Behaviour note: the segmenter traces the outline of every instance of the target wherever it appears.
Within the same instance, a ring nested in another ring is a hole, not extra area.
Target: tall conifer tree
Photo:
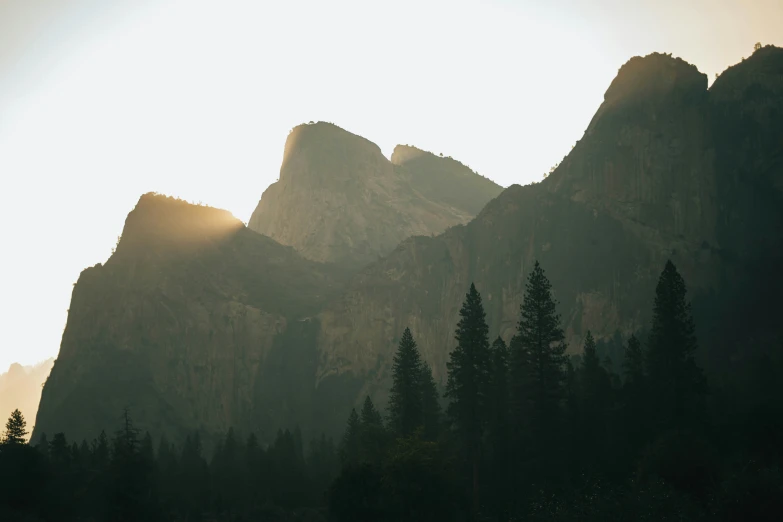
[[[421,378],[420,382],[423,418],[423,434],[426,440],[435,441],[440,434],[442,412],[437,387],[432,374],[432,369],[427,362],[423,362],[421,370]]]
[[[644,377],[644,354],[639,341],[635,335],[631,335],[624,350],[623,367],[623,372],[626,382],[634,382],[638,383],[642,381]]]
[[[389,426],[397,437],[410,436],[423,422],[423,411],[421,389],[422,367],[421,357],[414,339],[409,328],[406,328],[399,343],[398,349],[393,360],[392,372],[393,382],[389,399]]]
[[[647,354],[647,371],[658,408],[658,422],[664,427],[679,425],[686,421],[705,389],[703,376],[694,359],[697,343],[690,305],[686,300],[687,289],[683,279],[672,262],[668,260],[656,286],[652,325],[650,333]]]
[[[448,415],[459,436],[463,443],[473,470],[472,500],[474,518],[478,514],[479,502],[479,471],[481,455],[481,443],[489,417],[489,403],[491,358],[486,317],[480,295],[472,283],[460,312],[460,317],[455,336],[458,345],[450,355],[450,360],[447,364],[448,376],[445,396],[451,400],[447,410]]]
[[[383,457],[386,444],[386,433],[381,415],[375,407],[369,395],[365,398],[360,417],[361,428],[360,435],[360,450],[359,455],[361,461],[379,464]]]
[[[497,337],[491,348],[491,380],[490,403],[491,415],[488,428],[491,457],[490,463],[492,474],[491,483],[496,506],[500,515],[504,517],[507,507],[510,494],[511,463],[509,458],[511,446],[509,415],[508,349],[506,344],[501,337]]]
[[[529,451],[528,455],[538,461],[553,456],[556,451],[555,435],[559,433],[559,424],[562,403],[566,397],[566,366],[567,360],[565,338],[549,281],[537,260],[527,280],[516,336],[512,339],[510,358],[511,394],[510,399],[512,420],[516,428],[517,448]],[[548,469],[552,466],[541,464]]]
[[[361,430],[361,422],[355,409],[352,409],[348,419],[345,432],[339,449],[342,466],[347,467],[358,465],[360,458]]]

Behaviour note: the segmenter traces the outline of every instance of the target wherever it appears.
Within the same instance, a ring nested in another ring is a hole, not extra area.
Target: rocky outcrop
[[[122,408],[129,407],[141,428],[179,440],[191,430],[202,430],[208,439],[232,426],[264,433],[286,423],[285,413],[258,398],[265,388],[282,379],[281,390],[302,384],[291,380],[292,373],[268,371],[280,357],[279,339],[294,336],[342,285],[340,274],[332,267],[303,260],[294,250],[250,231],[227,212],[148,193],[128,216],[118,247],[107,263],[84,270],[75,286],[59,355],[43,394],[35,433],[63,431],[72,437],[94,436],[103,429],[112,430]],[[290,398],[287,406],[303,408]]]
[[[457,209],[466,214],[476,216],[488,202],[500,194],[502,187],[475,172],[460,162],[450,157],[437,156],[429,152],[407,145],[397,145],[394,150],[390,159],[392,164],[403,172],[407,172],[412,186],[429,200],[438,202]]]
[[[308,259],[361,266],[389,252],[404,239],[411,236],[439,234],[449,227],[469,221],[487,201],[499,193],[500,187],[469,171],[466,177],[483,181],[484,190],[473,195],[471,204],[454,203],[448,198],[431,198],[440,189],[448,192],[447,180],[436,171],[432,182],[415,183],[422,175],[421,169],[414,169],[413,173],[404,168],[398,168],[385,158],[377,145],[331,124],[321,122],[297,126],[288,136],[279,180],[267,188],[249,222],[249,228],[294,248]],[[445,178],[466,178],[464,171]],[[425,191],[416,190],[421,185]]]
[[[600,339],[628,335],[649,325],[655,281],[667,258],[673,260],[688,281],[704,345],[715,353],[735,335],[746,316],[736,308],[740,302],[756,312],[764,310],[768,326],[778,322],[768,316],[781,310],[766,287],[780,289],[782,280],[773,264],[781,261],[783,202],[776,188],[783,179],[781,154],[783,98],[779,94],[781,49],[771,49],[747,59],[708,92],[706,77],[681,60],[658,54],[632,59],[622,67],[580,143],[544,182],[524,187],[512,186],[489,204],[474,221],[433,238],[412,238],[354,279],[348,290],[321,313],[319,382],[328,383],[345,375],[360,376],[365,384],[359,396],[370,392],[381,405],[390,383],[391,358],[401,331],[409,326],[438,380],[444,385],[447,355],[454,347],[453,331],[466,290],[473,281],[484,298],[491,335],[500,335],[508,341],[513,334],[527,274],[535,260],[540,260],[554,286],[571,351],[578,352],[587,328]],[[725,134],[736,125],[750,133],[745,138]],[[750,100],[723,93],[736,90],[754,93]],[[729,86],[730,76],[738,79],[739,85]],[[721,337],[712,333],[720,325]]]
[[[409,147],[398,147],[389,163],[372,143],[327,124],[301,126],[289,136],[280,180],[266,191],[250,225],[270,238],[246,229],[228,213],[152,195],[144,196],[129,217],[116,252],[105,265],[85,270],[75,288],[59,356],[43,394],[35,432],[65,431],[77,438],[110,426],[124,406],[130,405],[141,427],[177,440],[191,429],[213,436],[230,427],[255,431],[268,439],[278,428],[301,425],[306,437],[315,431],[340,432],[347,410],[369,393],[383,407],[395,345],[403,329],[409,326],[439,382],[443,384],[459,308],[472,281],[483,295],[491,335],[513,336],[526,278],[535,260],[540,260],[554,287],[571,352],[578,352],[587,328],[599,339],[627,335],[648,325],[655,283],[666,259],[672,259],[688,282],[704,358],[729,362],[765,339],[780,338],[783,250],[783,50],[767,47],[725,72],[708,91],[705,76],[683,61],[659,54],[631,60],[621,68],[584,136],[558,168],[542,183],[510,187],[492,200],[493,187],[458,164]],[[461,225],[476,208],[469,192],[491,199],[475,219]],[[356,274],[357,262],[386,253]],[[340,264],[311,261],[343,259]]]

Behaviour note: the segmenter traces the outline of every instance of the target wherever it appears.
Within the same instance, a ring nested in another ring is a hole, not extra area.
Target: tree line
[[[280,431],[273,443],[264,448],[252,434],[243,438],[230,429],[207,460],[197,433],[187,438],[180,449],[163,438],[155,448],[150,434],[140,435],[127,411],[111,441],[104,432],[93,443],[69,444],[62,433],[28,446],[25,422],[18,410],[10,416],[0,450],[0,513],[35,520],[304,520],[365,521],[544,520],[776,520],[783,508],[783,479],[780,474],[783,407],[779,360],[767,357],[738,366],[732,381],[709,382],[696,360],[698,346],[684,279],[668,261],[656,285],[650,333],[626,339],[619,369],[602,354],[591,332],[586,333],[580,356],[569,356],[552,286],[538,262],[527,278],[516,333],[507,344],[500,336],[491,341],[480,294],[472,284],[461,308],[442,396],[409,328],[403,332],[392,364],[392,384],[385,413],[378,410],[368,395],[359,411],[351,410],[339,444],[322,435],[304,446],[300,430]]]

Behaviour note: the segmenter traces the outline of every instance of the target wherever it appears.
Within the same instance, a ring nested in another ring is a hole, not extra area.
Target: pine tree
[[[611,386],[607,373],[601,365],[597,352],[595,340],[588,329],[583,348],[583,357],[579,372],[581,388],[581,406],[580,410],[582,415],[581,423],[582,443],[586,449],[581,456],[582,463],[589,471],[595,471],[598,465],[603,459],[605,447],[606,414]]]
[[[582,389],[582,398],[585,404],[583,409],[587,415],[598,415],[600,410],[604,407],[610,391],[610,383],[608,375],[604,367],[602,367],[597,354],[596,343],[590,331],[588,330],[583,348],[583,356],[580,369]]]
[[[408,436],[422,424],[423,418],[421,388],[422,362],[416,343],[408,327],[406,328],[399,343],[398,349],[393,360],[392,373],[393,381],[389,399],[389,426],[397,437]]]
[[[694,408],[705,390],[703,376],[694,359],[697,343],[690,305],[686,300],[686,284],[672,262],[668,260],[656,286],[652,325],[649,338],[646,363],[648,376],[656,398],[655,402],[658,407],[658,421],[662,428],[682,425],[694,412]]]
[[[361,427],[360,436],[360,448],[359,455],[360,461],[376,464],[380,464],[384,454],[386,443],[386,433],[381,415],[375,407],[368,394],[365,400],[361,411],[360,420]]]
[[[544,480],[543,473],[554,468],[546,460],[556,457],[561,405],[566,397],[566,366],[567,360],[565,338],[556,309],[556,302],[552,296],[551,284],[537,261],[527,280],[516,334],[511,343],[511,359],[510,366],[511,386],[510,407],[517,440],[515,446],[520,451],[528,451],[525,459],[538,462],[538,469],[532,472]]]
[[[49,443],[48,438],[46,433],[43,433],[39,439],[35,446],[36,451],[45,459],[48,459],[49,455]]]
[[[203,449],[200,434],[196,432],[186,437],[179,462],[178,470],[179,474],[175,483],[178,490],[175,492],[184,511],[194,517],[201,516],[208,500],[209,495],[209,472],[207,464],[203,456]]]
[[[110,451],[108,438],[105,431],[101,431],[98,439],[93,442],[92,455],[92,464],[94,468],[100,471],[105,471],[108,469],[110,460]]]
[[[145,500],[149,498],[149,470],[142,459],[139,431],[134,425],[127,407],[123,413],[122,424],[113,441],[111,465],[113,484],[112,506],[119,520],[135,520],[143,517]]]
[[[360,458],[361,430],[361,423],[358,415],[355,409],[352,409],[348,419],[346,429],[340,447],[340,456],[343,467],[350,467],[358,465]]]
[[[632,334],[625,347],[623,363],[623,371],[626,382],[641,382],[644,377],[644,355],[639,340]]]
[[[20,410],[16,409],[11,414],[6,424],[6,428],[2,442],[3,445],[19,445],[26,444],[26,438],[28,434],[26,427],[26,422]]]
[[[509,456],[511,448],[509,416],[508,347],[501,337],[497,337],[491,348],[492,355],[491,362],[491,386],[490,399],[491,415],[488,428],[491,453],[492,488],[495,498],[495,503],[501,515],[505,513],[510,492],[510,463]]]
[[[442,413],[437,386],[433,378],[432,369],[428,363],[423,362],[420,377],[423,418],[423,435],[426,440],[433,441],[437,440],[440,434],[441,428],[441,419]]]
[[[451,400],[447,413],[461,439],[473,469],[473,487],[472,502],[474,518],[478,514],[479,502],[479,468],[481,456],[481,443],[488,420],[489,412],[490,374],[491,359],[486,318],[480,295],[472,283],[460,312],[460,319],[456,331],[457,347],[450,353],[450,360],[447,364],[448,376],[445,396]]]

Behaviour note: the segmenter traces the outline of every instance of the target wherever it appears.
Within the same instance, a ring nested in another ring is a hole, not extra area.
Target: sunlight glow
[[[744,25],[718,8],[706,22],[698,0],[688,9],[679,2],[662,2],[658,8],[633,8],[624,3],[601,0],[588,12],[582,2],[495,1],[291,2],[159,0],[115,2],[111,8],[95,0],[64,2],[41,0],[34,10],[26,0],[10,0],[0,11],[0,116],[0,172],[5,197],[0,213],[4,247],[5,287],[0,312],[5,339],[0,351],[0,371],[13,361],[31,364],[57,353],[72,285],[83,268],[107,260],[128,213],[143,193],[154,191],[227,209],[246,223],[264,189],[277,179],[286,136],[292,127],[308,121],[329,121],[378,144],[388,157],[399,142],[451,156],[504,186],[535,182],[567,153],[582,134],[618,68],[632,55],[658,51],[672,52],[697,65],[711,77],[750,52],[754,41],[781,44],[772,24],[775,6],[770,1],[765,17],[749,11]],[[661,18],[677,16],[662,34]],[[694,29],[686,35],[677,20],[681,18]],[[734,26],[730,36],[722,30],[731,22]]]

